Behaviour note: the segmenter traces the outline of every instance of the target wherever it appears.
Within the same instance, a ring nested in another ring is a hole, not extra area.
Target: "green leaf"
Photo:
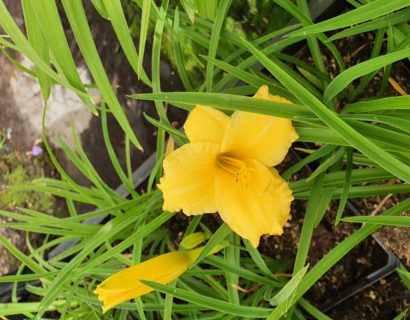
[[[232,0],[227,0],[223,1],[219,1],[219,4],[215,19],[213,22],[211,37],[208,46],[209,46],[208,55],[211,58],[215,58],[217,52],[218,44],[220,38],[220,34],[225,17],[232,2]],[[214,65],[212,61],[208,61],[206,69],[206,86],[207,92],[211,92],[213,87],[213,79],[214,73],[213,71]],[[210,3],[213,2],[218,3],[213,0],[208,0]]]
[[[380,168],[368,168],[366,169],[362,168],[352,170],[351,177],[351,183],[354,184],[365,182],[373,182],[389,180],[393,178],[391,174],[385,170]],[[340,186],[344,186],[346,171],[338,171],[325,174],[324,183],[324,187]],[[290,182],[290,186],[294,192],[311,191],[314,181],[308,182],[304,179],[297,180],[299,181]]]
[[[81,0],[63,0],[62,2],[72,29],[82,54],[99,89],[102,97],[108,105],[114,117],[136,147],[142,150],[142,148],[128,120],[125,115],[109,81],[108,77],[105,71],[93,39],[87,20]]]
[[[345,222],[360,223],[364,223],[382,225],[387,225],[399,227],[410,227],[410,217],[404,216],[393,217],[387,216],[357,216],[352,217],[346,217],[341,220]]]
[[[401,193],[404,194],[410,192],[410,184],[396,184],[394,185],[386,185],[364,186],[352,186],[349,190],[348,198],[361,198],[371,196],[384,195],[392,193],[395,194]],[[310,191],[306,192],[294,193],[294,197],[297,199],[305,199],[309,197]],[[343,193],[343,188],[337,188],[333,194],[333,199],[339,199]]]
[[[389,0],[374,0],[358,8],[324,21],[301,29],[290,34],[290,36],[304,36],[337,29],[347,27],[383,16],[397,10],[410,6],[409,0],[397,0],[393,1]]]
[[[322,94],[321,90],[319,91],[311,82],[307,80],[301,75],[292,68],[285,63],[275,57],[271,57],[272,62],[274,63],[291,77],[300,84],[313,95],[318,99],[322,99]],[[287,91],[291,92],[289,89]],[[294,94],[296,97],[298,96]]]
[[[351,184],[351,177],[353,161],[353,152],[351,148],[350,147],[347,151],[347,155],[346,172],[343,190],[339,203],[339,205],[338,210],[336,214],[335,223],[337,225],[344,211],[348,198],[349,191]]]
[[[378,141],[395,146],[395,149],[407,154],[410,149],[410,142],[409,135],[404,133],[374,125],[365,122],[359,121],[355,121],[347,120],[346,122],[359,132],[365,134],[370,137],[376,142]]]
[[[283,303],[287,303],[289,299],[291,300],[294,293],[307,271],[309,267],[308,265],[299,270],[296,274],[293,275],[291,279],[274,297],[269,300],[269,303],[273,306],[277,306]]]
[[[333,320],[321,311],[306,300],[302,298],[298,300],[298,305],[299,305],[317,320]]]
[[[132,98],[141,100],[162,101],[170,103],[180,103],[186,105],[192,105],[201,104],[218,108],[223,110],[252,112],[270,115],[292,119],[297,119],[297,117],[312,116],[313,114],[305,107],[300,105],[276,102],[235,95],[218,93],[204,93],[174,92],[176,93],[166,92],[168,93],[144,94],[136,94],[129,96]]]
[[[183,250],[190,250],[195,248],[205,241],[209,238],[209,236],[203,232],[195,232],[197,233],[192,233],[185,236],[183,238],[180,243],[179,248]]]
[[[256,48],[244,40],[245,44],[248,48],[265,67],[286,87],[298,97],[300,101],[304,103],[333,131],[350,145],[356,148],[369,158],[381,166],[406,182],[410,182],[410,172],[409,167],[356,131],[345,122],[339,118],[337,114],[329,109],[318,99],[297,82],[269,58]],[[408,51],[410,55],[410,49]]]
[[[43,34],[47,42],[48,47],[52,54],[52,58],[58,70],[62,72],[64,76],[72,86],[86,94],[86,90],[81,80],[79,75],[65,35],[64,30],[59,17],[57,6],[55,1],[39,0],[30,2],[32,11],[36,15],[35,19],[39,24]],[[81,99],[90,110],[95,114],[97,114],[96,108],[92,103],[90,99],[80,96]]]
[[[92,3],[94,7],[100,15],[106,19],[109,19],[108,15],[107,10],[105,7],[103,0],[91,0],[91,4]]]
[[[299,171],[308,164],[312,162],[325,156],[334,150],[338,146],[332,145],[325,145],[319,149],[315,150],[310,154],[301,160],[285,171],[282,175],[282,177],[286,180],[287,180],[294,174]]]
[[[271,94],[275,94],[288,99],[293,100],[296,98],[290,93],[282,86],[267,79],[263,79],[260,77],[235,66],[233,66],[225,62],[205,56],[204,57],[205,59],[213,62],[214,65],[224,70],[239,79],[251,85],[255,88],[259,88],[263,85],[268,85]]]
[[[155,25],[154,34],[151,62],[152,84],[152,91],[156,93],[161,91],[161,78],[160,73],[161,51],[165,22],[168,9],[169,1],[166,0],[162,2],[157,20]],[[158,183],[162,173],[162,159],[164,158],[165,142],[165,131],[159,127],[157,134],[156,152],[157,172],[151,172],[150,183],[154,178]],[[160,101],[155,101],[156,110],[160,121],[166,124],[170,124],[163,105]]]
[[[324,174],[325,173],[321,173],[313,182],[312,189],[308,201],[303,224],[300,237],[299,244],[295,260],[293,272],[298,272],[302,269],[305,264],[310,246],[316,221],[319,216],[323,216],[322,212],[327,208],[323,206],[320,207],[317,205],[323,196]]]
[[[181,131],[177,129],[176,129],[168,124],[163,123],[159,121],[158,121],[144,113],[144,116],[146,120],[155,126],[164,130],[170,135],[174,138],[175,142],[180,146],[181,146],[189,142],[189,141],[186,135]]]
[[[277,280],[272,276],[272,272],[268,277],[261,276],[250,270],[248,270],[237,265],[227,261],[217,256],[210,256],[205,259],[204,262],[209,264],[219,269],[236,274],[242,278],[250,280],[256,283],[264,284],[276,288],[280,288],[284,285]]]
[[[179,19],[179,12],[178,7],[175,11],[174,23],[173,28],[174,35],[172,39],[173,50],[175,62],[177,69],[178,73],[186,91],[194,91],[186,69],[181,48],[182,43],[177,39],[180,34]],[[190,0],[188,1],[194,1]]]
[[[49,61],[49,48],[46,41],[39,24],[38,19],[35,14],[31,2],[28,0],[23,0],[22,3],[24,18],[28,38],[34,49],[36,50],[43,61]],[[51,79],[40,69],[36,67],[36,73],[42,93],[45,102],[47,101],[50,95],[51,91]]]
[[[245,245],[246,250],[249,254],[254,262],[261,272],[263,272],[265,275],[270,277],[272,275],[272,271],[269,269],[264,260],[262,256],[256,248],[251,244],[249,240],[243,239],[243,241]]]
[[[35,273],[42,273],[46,270],[44,268],[33,260],[28,257],[11,243],[3,234],[0,234],[0,242],[5,249],[6,249],[15,257],[22,263]]]
[[[330,202],[333,198],[334,193],[338,189],[334,188],[324,188],[323,187],[321,196],[317,204],[317,210],[316,208],[317,213],[314,225],[314,228],[317,228],[327,211],[330,205]]]
[[[129,180],[122,168],[111,142],[109,135],[107,119],[106,110],[104,102],[101,106],[101,124],[103,137],[106,149],[114,169],[121,181],[126,187],[130,193],[135,195],[135,188],[133,184]]]
[[[181,0],[181,3],[183,7],[191,22],[192,23],[194,23],[195,17],[195,13],[196,9],[195,0]]]
[[[324,64],[323,57],[320,50],[318,42],[316,37],[307,37],[307,41],[314,64],[317,69],[323,74],[327,74],[327,71]],[[310,15],[310,13],[307,0],[297,0],[297,6],[303,13],[307,18],[309,22],[310,23],[306,23],[303,25],[311,25],[312,23]],[[320,84],[318,87],[320,88]]]
[[[58,272],[52,272],[46,271],[48,272],[38,273],[29,274],[17,275],[2,275],[0,278],[0,283],[7,283],[16,281],[21,282],[27,282],[41,279],[42,278],[47,278],[55,276]]]
[[[299,37],[285,38],[271,44],[262,50],[264,54],[269,56],[275,53],[279,52],[283,49],[291,45],[301,41],[305,39],[305,38],[301,36]],[[222,78],[214,87],[215,91],[222,90],[226,86],[230,85],[236,81],[235,77],[229,75]],[[257,58],[253,54],[238,64],[237,67],[244,69],[244,70],[250,68],[258,62]],[[256,45],[256,40],[255,43]]]
[[[406,315],[407,315],[408,309],[405,310],[395,317],[393,320],[400,320],[405,319]]]
[[[264,318],[268,316],[270,312],[270,309],[253,307],[242,306],[230,303],[220,300],[197,294],[197,293],[164,285],[149,281],[141,280],[141,282],[150,287],[158,291],[168,294],[173,295],[174,297],[209,309],[218,311],[226,315],[234,315],[240,317],[245,317],[254,319],[257,318]]]
[[[204,19],[208,19],[212,21],[214,20],[217,13],[218,6],[217,6],[219,1],[217,0],[195,0],[197,11],[198,9],[198,14]]]
[[[150,87],[151,83],[142,66],[142,61],[144,50],[141,51],[141,45],[145,45],[145,38],[140,38],[140,57],[135,48],[134,44],[121,4],[121,0],[103,0],[106,10],[120,44],[131,66],[140,79]],[[145,28],[148,28],[149,10],[148,13],[148,17],[146,17],[143,10],[143,14],[141,24],[141,32],[146,32]],[[144,0],[144,5],[147,1],[151,4],[151,0]],[[144,36],[144,34],[140,34],[140,36]]]
[[[300,67],[296,67],[299,72],[311,83],[316,87],[323,90],[324,86],[321,80],[317,77],[308,71]]]
[[[314,179],[320,174],[324,172],[330,167],[341,159],[342,159],[345,153],[345,149],[343,148],[339,148],[336,152],[331,155],[316,168],[315,171],[305,180],[308,182]]]
[[[376,30],[388,27],[389,26],[398,24],[409,21],[410,9],[405,9],[400,11],[389,14],[381,17],[344,30],[336,34],[331,36],[327,41],[332,41],[352,36],[358,34]]]
[[[226,263],[235,267],[240,268],[240,251],[239,247],[240,243],[240,239],[238,235],[231,233],[229,241],[230,241],[231,245],[225,247],[224,252],[225,261]],[[240,305],[240,300],[238,288],[239,280],[239,276],[235,272],[231,272],[229,269],[225,271],[226,284],[228,295],[228,302],[235,304]]]
[[[386,124],[392,127],[397,128],[405,132],[410,133],[410,120],[404,119],[404,117],[401,117],[396,115],[388,116],[390,115],[374,114],[343,114],[345,115],[341,115],[341,118],[345,120],[350,120],[350,119],[366,121],[376,122],[384,124]]]
[[[140,75],[141,73],[141,69],[143,72],[143,61],[146,44],[146,40],[149,26],[149,21],[150,17],[151,7],[152,0],[143,0],[141,16],[140,32],[139,43],[139,52],[137,70],[137,74]],[[112,0],[107,0],[110,1]]]
[[[371,112],[385,110],[391,110],[395,109],[406,110],[410,110],[410,95],[406,96],[389,97],[380,99],[363,101],[355,102],[357,103],[348,104],[342,109],[342,113],[357,112]]]
[[[400,267],[396,270],[401,280],[406,287],[410,290],[410,273],[406,268],[404,265],[400,265]]]
[[[232,232],[228,225],[224,223],[224,224],[220,226],[218,230],[214,233],[208,241],[199,255],[196,259],[192,264],[190,268],[191,269],[209,255],[210,252],[218,245],[229,236]]]
[[[345,88],[354,80],[360,77],[383,68],[385,66],[397,61],[401,60],[410,56],[410,48],[390,53],[374,58],[358,64],[346,70],[340,74],[335,78],[330,83],[326,88],[324,93],[324,97],[325,101],[329,101],[333,98]]]
[[[38,308],[40,304],[39,302],[19,302],[17,303],[1,303],[0,306],[0,315],[3,316],[11,316],[19,314],[24,314],[30,312],[35,312]],[[56,306],[54,305],[50,305],[47,309],[47,311],[52,311],[56,310]]]
[[[275,2],[286,10],[290,13],[305,26],[312,25],[312,21],[310,15],[309,9],[306,0],[297,0],[298,7],[292,1],[286,0],[275,0]],[[327,48],[331,53],[335,59],[340,69],[340,70],[344,70],[345,66],[342,58],[338,50],[334,44],[327,41],[327,37],[322,33],[317,35],[317,39],[321,41]],[[313,49],[312,52],[312,57],[319,70],[326,74],[323,63],[317,60],[321,58],[319,48],[317,44],[314,44],[314,38],[309,37],[305,38],[308,42],[309,47]],[[298,9],[299,6],[302,10]]]
[[[369,74],[368,74],[361,78],[359,84],[354,88],[353,92],[349,95],[348,99],[351,101],[356,101],[358,96],[366,89],[372,79],[377,75],[378,71],[377,69]],[[371,53],[371,54],[368,60],[372,60],[372,59],[377,57],[380,55],[380,51],[383,44],[384,37],[385,31],[386,30],[382,29],[376,31],[374,43]]]

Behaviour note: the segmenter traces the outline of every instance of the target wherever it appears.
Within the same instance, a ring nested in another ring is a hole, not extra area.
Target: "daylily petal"
[[[177,251],[164,254],[131,267],[125,269],[109,277],[96,288],[95,292],[103,303],[103,311],[104,313],[119,304],[126,301],[144,295],[154,290],[150,287],[145,285],[139,280],[146,280],[156,282],[162,284],[167,284],[178,278],[186,271],[199,255],[203,247],[197,249],[188,251]]]
[[[184,125],[184,129],[187,136],[191,142],[211,142],[221,144],[223,139],[226,128],[229,122],[229,117],[222,112],[213,108],[204,106],[196,106],[190,113]]]
[[[292,193],[287,184],[279,175],[275,169],[271,170],[256,160],[249,160],[241,161],[228,157],[222,158],[219,156],[217,161],[218,165],[216,183],[216,204],[220,215],[224,222],[228,224],[231,229],[242,237],[248,239],[252,243],[254,247],[258,246],[260,238],[263,234],[278,235],[282,234],[284,225],[289,217],[290,209],[290,205],[293,198]]]
[[[168,155],[163,162],[164,174],[160,181],[158,188],[162,190],[164,199],[164,204],[163,209],[169,211],[177,211],[181,210],[188,215],[216,212],[214,187],[215,175],[215,168],[216,157],[219,151],[219,145],[208,142],[202,142],[200,143],[188,143]]]
[[[221,149],[221,151],[239,159],[245,159],[252,158],[258,160],[267,166],[274,166],[282,162],[288,151],[291,145],[298,137],[291,121],[287,119],[264,115],[238,111],[233,113],[231,120],[225,134]],[[254,96],[254,98],[270,100],[280,102],[289,103],[289,101],[282,97],[270,95],[267,86],[262,86]]]

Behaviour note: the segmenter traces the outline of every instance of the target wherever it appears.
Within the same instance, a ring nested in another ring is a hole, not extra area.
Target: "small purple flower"
[[[32,147],[32,155],[34,156],[38,156],[42,154],[43,150],[40,146],[36,146],[36,145]]]

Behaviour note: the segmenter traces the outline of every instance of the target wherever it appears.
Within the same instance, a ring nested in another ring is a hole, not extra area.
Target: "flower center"
[[[242,161],[225,154],[221,154],[217,156],[217,158],[216,163],[218,167],[226,172],[235,176],[235,179],[237,182],[241,174],[245,171],[246,167],[245,163]]]

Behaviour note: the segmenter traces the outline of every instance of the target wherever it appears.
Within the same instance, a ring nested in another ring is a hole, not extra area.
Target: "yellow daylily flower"
[[[163,192],[164,202],[163,209],[169,211],[182,211],[187,215],[196,215],[217,212],[233,231],[249,241],[257,248],[262,234],[279,235],[283,233],[283,227],[289,217],[291,201],[293,197],[288,185],[272,167],[282,162],[292,144],[298,136],[290,120],[266,115],[237,111],[230,117],[219,111],[205,106],[196,106],[189,115],[184,127],[187,136],[191,142],[168,154],[163,163],[164,174],[158,186]],[[252,98],[291,103],[284,98],[271,95],[267,86],[262,86]]]
[[[103,312],[105,313],[112,308],[121,303],[131,299],[136,298],[153,291],[152,288],[140,282],[140,280],[147,280],[162,284],[167,284],[178,278],[189,268],[199,255],[203,247],[197,249],[186,251],[176,251],[164,254],[143,262],[134,266],[127,268],[116,273],[105,280],[96,288],[95,292],[103,303]],[[221,247],[218,247],[210,253],[212,254],[221,249]]]

